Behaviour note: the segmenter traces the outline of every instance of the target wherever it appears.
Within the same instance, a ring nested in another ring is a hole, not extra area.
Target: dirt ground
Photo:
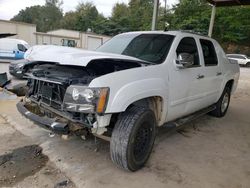
[[[152,154],[145,168],[137,172],[133,173],[126,172],[114,166],[110,159],[108,142],[91,139],[85,141],[76,137],[70,137],[68,140],[62,139],[57,135],[52,137],[45,131],[19,115],[15,107],[17,100],[0,101],[0,187],[77,187],[95,188],[102,187],[117,188],[127,187],[134,188],[134,187],[181,188],[250,188],[250,182],[250,69],[245,68],[241,68],[241,75],[239,85],[236,93],[232,96],[230,107],[227,114],[224,118],[219,119],[212,117],[206,115],[187,125],[183,131],[179,132],[170,132],[163,128],[158,129],[156,141]]]

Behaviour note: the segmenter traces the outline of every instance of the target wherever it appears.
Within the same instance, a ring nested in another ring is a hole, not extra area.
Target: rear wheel
[[[222,95],[219,100],[216,104],[216,106],[215,110],[211,111],[210,114],[216,117],[223,117],[226,113],[228,109],[230,101],[231,90],[230,87],[226,86],[222,94]]]
[[[113,131],[111,139],[110,148],[111,158],[113,162],[122,168],[131,171],[135,171],[143,167],[149,157],[154,143],[155,135],[155,130],[156,122],[154,112],[151,110],[146,108],[133,106],[119,116]]]

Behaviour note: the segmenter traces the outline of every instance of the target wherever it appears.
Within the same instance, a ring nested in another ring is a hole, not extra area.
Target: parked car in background
[[[227,57],[231,59],[237,60],[239,65],[244,66],[250,67],[250,57],[246,56],[248,55],[238,54],[227,54]]]
[[[130,171],[135,171],[143,167],[151,153],[155,138],[157,126],[169,125],[178,127],[193,119],[207,113],[217,117],[223,117],[226,113],[229,106],[231,94],[236,90],[239,77],[239,64],[230,62],[220,45],[215,40],[208,37],[181,31],[172,31],[164,32],[150,31],[148,32],[133,32],[117,35],[100,47],[95,51],[89,51],[66,47],[56,46],[34,46],[26,52],[25,58],[33,61],[33,68],[29,69],[27,86],[28,90],[26,97],[16,105],[19,112],[39,125],[58,134],[75,134],[84,136],[91,134],[110,141],[110,152],[112,161],[120,167]]]
[[[25,68],[26,66],[31,64],[32,62],[28,60],[24,59],[19,59],[21,60],[16,60],[11,62],[9,65],[9,73],[13,76],[17,77],[18,78],[23,78],[25,73],[26,73],[26,70],[28,69]]]
[[[0,38],[0,59],[22,59],[24,58],[24,54],[27,50],[30,47],[28,43],[23,40],[17,39],[6,38],[2,38],[1,40]]]

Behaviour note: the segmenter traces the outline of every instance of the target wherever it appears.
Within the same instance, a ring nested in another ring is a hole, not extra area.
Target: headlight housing
[[[104,113],[106,106],[108,98],[109,92],[109,88],[105,87],[106,88],[91,88],[84,86],[76,86],[72,85],[67,88],[64,99],[63,106],[65,111],[70,111],[88,113],[93,113],[95,112],[100,113]]]
[[[16,66],[17,68],[21,68],[25,65],[23,64],[17,64]]]

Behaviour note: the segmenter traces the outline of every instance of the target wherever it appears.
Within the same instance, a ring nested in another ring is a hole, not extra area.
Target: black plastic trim
[[[69,129],[69,125],[66,123],[64,123],[56,122],[55,119],[50,118],[46,117],[42,117],[35,114],[31,112],[24,106],[23,102],[18,102],[16,106],[17,106],[18,111],[24,116],[34,122],[41,127],[52,131],[58,134],[69,134],[70,130]]]

